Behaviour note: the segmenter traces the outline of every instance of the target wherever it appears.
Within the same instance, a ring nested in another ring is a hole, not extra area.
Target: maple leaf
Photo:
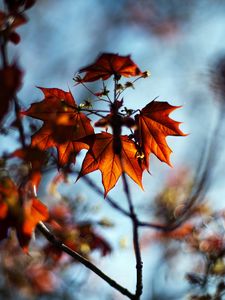
[[[76,155],[80,150],[88,148],[87,145],[77,140],[87,135],[93,134],[94,130],[90,123],[90,119],[81,112],[79,110],[71,92],[67,92],[54,88],[40,88],[44,94],[45,98],[40,102],[32,104],[30,108],[22,114],[44,121],[44,125],[32,137],[32,146],[40,148],[41,150],[45,150],[51,147],[56,147],[58,152],[58,159],[59,167],[71,162],[75,163],[75,159]]]
[[[109,53],[102,53],[97,59],[94,63],[86,67],[82,68],[79,72],[86,72],[84,78],[78,80],[78,84],[80,82],[90,82],[95,81],[101,78],[101,79],[106,80],[113,75],[117,77],[123,76],[127,77],[136,76],[142,76],[143,74],[135,63],[131,60],[130,55],[126,56],[121,56],[117,54]]]
[[[148,159],[150,154],[152,153],[156,155],[158,159],[166,163],[171,166],[170,159],[170,155],[172,151],[169,147],[166,141],[166,136],[186,136],[179,128],[180,122],[174,121],[173,119],[169,118],[169,114],[181,106],[173,106],[166,102],[159,102],[153,100],[142,109],[139,114],[135,116],[137,127],[135,134],[139,144],[143,152],[146,166],[148,167],[149,165]]]
[[[0,206],[1,210],[0,217],[0,240],[7,238],[8,234],[9,228],[15,228],[18,240],[20,245],[26,253],[28,250],[28,246],[33,232],[36,226],[40,221],[44,221],[48,219],[48,210],[46,206],[37,199],[33,198],[26,201],[23,201],[15,183],[8,177],[0,178]]]
[[[137,150],[134,142],[129,139],[127,135],[120,136],[121,144],[121,153],[115,153],[115,145],[118,141],[116,139],[114,135],[104,132],[90,136],[83,139],[82,140],[87,143],[90,147],[84,159],[80,173],[78,178],[99,169],[102,174],[102,181],[105,191],[105,196],[114,187],[117,182],[123,171],[129,175],[142,189],[142,173],[146,167],[142,163],[136,156]]]

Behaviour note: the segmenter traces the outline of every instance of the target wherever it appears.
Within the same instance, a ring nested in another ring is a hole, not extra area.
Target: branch
[[[1,39],[1,50],[2,64],[4,68],[6,68],[8,64],[8,59],[6,53],[7,53],[6,49],[7,51],[6,46],[6,42],[3,36],[0,37]]]
[[[85,266],[97,275],[122,294],[126,296],[130,299],[135,299],[133,294],[131,293],[125,288],[120,285],[114,280],[112,279],[104,273],[88,260],[64,244],[54,236],[42,222],[38,222],[40,223],[37,226],[37,228],[50,243],[55,247],[66,253]]]
[[[151,228],[157,230],[167,231],[171,231],[177,228],[180,224],[178,225],[168,225],[168,226],[160,224],[156,224],[154,223],[141,221],[137,219],[137,222],[138,226],[143,227]],[[116,202],[113,198],[107,195],[105,198],[105,199],[109,205],[118,211],[125,216],[130,218],[132,217],[130,212],[127,211],[118,204]],[[84,176],[80,178],[82,179],[99,195],[104,197],[104,192],[99,188],[97,184],[89,178],[86,176]],[[78,171],[74,171],[78,176],[79,172]]]
[[[110,196],[106,196],[105,198],[110,205],[124,215],[128,217],[131,217],[130,213],[128,212],[115,202]],[[99,188],[97,184],[89,178],[86,176],[82,176],[84,177],[80,177],[98,194],[104,197],[104,192]],[[79,172],[76,171],[75,172],[78,176]]]
[[[133,205],[129,188],[126,177],[124,172],[122,172],[122,177],[124,189],[128,202],[131,217],[133,230],[133,242],[135,255],[136,261],[136,290],[134,300],[139,300],[143,290],[142,275],[142,271],[143,265],[141,257],[141,254],[139,242],[138,223],[138,221]]]
[[[13,99],[14,103],[16,119],[16,123],[19,131],[19,135],[21,143],[24,149],[26,147],[24,130],[23,127],[20,116],[20,107],[18,99],[16,95],[17,94],[15,94],[12,99]],[[1,39],[1,54],[3,67],[6,68],[8,67],[8,63],[7,48],[7,40],[3,39],[5,38],[3,36]]]
[[[14,100],[15,109],[16,119],[17,126],[19,131],[20,139],[21,143],[24,149],[26,147],[25,136],[23,125],[20,117],[20,111],[21,111],[19,103],[17,96],[14,96],[13,100]]]

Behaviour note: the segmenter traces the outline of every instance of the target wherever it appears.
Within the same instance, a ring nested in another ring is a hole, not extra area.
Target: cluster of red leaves
[[[78,152],[83,149],[88,149],[79,176],[80,177],[96,170],[101,170],[103,184],[105,191],[105,196],[115,185],[123,171],[126,173],[142,188],[142,175],[144,170],[149,169],[149,157],[151,153],[155,154],[160,160],[170,165],[169,158],[171,151],[166,141],[166,137],[170,135],[177,136],[184,135],[179,128],[179,123],[169,118],[169,114],[177,108],[165,102],[152,101],[148,104],[133,118],[129,115],[123,114],[119,111],[124,102],[116,98],[111,102],[109,114],[97,122],[97,126],[109,124],[112,128],[113,134],[105,132],[94,134],[94,130],[85,114],[81,110],[83,108],[77,105],[70,91],[66,92],[55,88],[53,89],[41,88],[45,98],[41,102],[32,104],[30,108],[22,114],[45,121],[43,127],[32,136],[32,147],[37,147],[42,150],[46,150],[50,147],[56,147],[58,151],[58,166],[64,166],[75,162],[75,158]],[[103,53],[94,63],[80,70],[80,72],[85,72],[84,78],[77,77],[77,82],[81,83],[93,81],[100,79],[105,80],[113,75],[117,86],[121,76],[128,77],[137,76],[146,77],[146,72],[141,72],[137,65],[131,60],[130,56],[121,56],[117,54],[107,53]],[[123,125],[135,128],[131,136],[121,134]]]
[[[29,242],[31,238],[33,232],[38,222],[42,221],[46,221],[48,218],[48,210],[46,206],[36,198],[30,198],[25,201],[21,191],[20,192],[14,182],[8,177],[2,177],[0,180],[0,241],[8,237],[10,227],[16,230],[17,237],[20,245],[27,253]]]
[[[104,132],[95,134],[89,118],[84,114],[85,110],[82,106],[78,106],[71,92],[67,92],[56,88],[40,88],[44,95],[44,99],[40,102],[32,104],[30,108],[21,114],[41,120],[45,123],[32,137],[31,145],[15,151],[10,157],[20,157],[29,167],[29,180],[36,188],[40,183],[42,169],[47,163],[46,149],[56,147],[58,154],[58,167],[64,167],[76,162],[76,155],[83,149],[88,150],[84,159],[78,178],[97,170],[101,170],[105,195],[115,186],[123,171],[142,188],[142,175],[144,170],[149,169],[149,157],[152,152],[160,159],[170,165],[169,158],[171,151],[166,142],[166,136],[171,135],[184,135],[179,128],[179,123],[169,118],[169,114],[177,108],[165,102],[151,101],[132,118],[132,113],[122,113],[123,101],[117,97],[109,101],[109,113],[96,122],[96,127],[109,125],[112,129],[112,133]],[[7,236],[8,229],[12,227],[16,229],[20,245],[26,250],[32,233],[39,221],[45,221],[49,216],[46,208],[38,199],[30,197],[27,201],[11,180],[2,179],[1,184],[1,240]],[[146,78],[146,72],[141,72],[137,65],[131,60],[130,56],[119,56],[118,54],[104,53],[91,65],[80,70],[86,73],[83,79],[79,78],[78,83],[93,81],[100,79],[105,80],[113,75],[116,89],[121,76],[128,77],[137,76]],[[89,237],[88,247],[92,249],[99,248],[104,255],[110,251],[109,245],[96,234],[89,223],[84,226],[69,226],[67,230],[57,232],[61,237],[64,243],[79,252],[82,236]],[[15,64],[6,68],[0,72],[1,84],[1,98],[4,104],[2,112],[0,116],[3,117],[21,82],[21,72]],[[23,2],[7,1],[10,14],[18,12]],[[122,126],[130,127],[132,135],[122,135]],[[33,2],[23,0],[24,9],[28,8]],[[12,185],[10,194],[7,194],[8,184]],[[76,236],[71,244],[71,232]],[[57,227],[58,229],[64,227],[64,224]],[[87,112],[92,113],[92,109]]]

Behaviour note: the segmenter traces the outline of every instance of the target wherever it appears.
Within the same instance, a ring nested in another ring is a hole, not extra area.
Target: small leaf
[[[142,73],[138,67],[131,59],[129,55],[127,56],[121,56],[117,54],[109,53],[102,53],[97,59],[94,63],[88,66],[81,69],[80,72],[86,72],[84,78],[80,78],[77,82],[91,82],[100,79],[106,80],[113,75],[116,77],[124,76],[125,77],[138,76],[142,76],[143,73]]]

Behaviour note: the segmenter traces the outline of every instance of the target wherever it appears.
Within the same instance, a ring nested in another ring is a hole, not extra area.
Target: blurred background
[[[90,94],[80,86],[74,86],[73,78],[79,69],[93,62],[100,53],[105,52],[118,53],[123,56],[129,54],[142,71],[148,70],[151,74],[149,78],[137,81],[134,89],[127,89],[123,97],[127,107],[134,109],[141,108],[158,96],[158,101],[167,101],[174,106],[183,106],[171,115],[173,119],[183,122],[181,129],[189,135],[185,137],[169,137],[167,141],[173,150],[171,168],[151,156],[150,165],[151,174],[144,174],[144,192],[129,181],[136,209],[141,220],[166,225],[181,223],[172,233],[164,233],[147,227],[141,229],[141,246],[143,254],[144,272],[144,290],[143,299],[149,300],[178,299],[223,299],[223,287],[221,279],[224,271],[223,257],[224,243],[224,225],[223,214],[225,189],[224,180],[224,118],[223,114],[225,94],[225,46],[224,42],[225,22],[225,0],[191,0],[187,1],[173,0],[123,0],[117,1],[83,0],[38,0],[34,6],[26,12],[29,22],[17,30],[21,37],[21,42],[17,45],[10,45],[10,58],[16,59],[24,72],[23,86],[18,95],[23,109],[27,109],[31,103],[41,100],[42,96],[36,86],[60,88],[66,90],[70,88],[77,102],[80,103],[91,98]],[[67,183],[51,184],[56,172],[48,172],[42,181],[38,197],[42,200],[57,205],[64,199],[77,220],[88,220],[89,224],[97,224],[97,233],[104,241],[95,248],[89,245],[90,250],[98,250],[90,253],[91,258],[96,265],[133,292],[135,285],[135,263],[132,245],[132,234],[130,220],[122,216],[81,179],[75,184],[76,176],[70,176]],[[2,268],[0,296],[2,300],[7,296],[13,299],[18,291],[17,299],[125,299],[99,278],[78,264],[65,261],[57,268],[57,273],[47,274],[43,270],[38,280],[28,281],[37,283],[31,291],[21,283],[15,284],[18,279],[9,277],[10,264],[17,264],[9,259],[5,262],[2,258]],[[8,135],[1,134],[1,152],[14,150],[19,147],[15,133],[12,129]],[[126,200],[120,183],[109,193],[120,205],[126,208]],[[99,171],[88,176],[101,188]],[[212,265],[218,263],[214,256],[220,259],[220,272],[212,271]],[[6,130],[13,118],[8,116],[3,126]],[[84,150],[78,158],[77,170],[85,154]],[[23,123],[28,126],[31,121],[28,117]],[[92,84],[93,90],[98,91],[98,86]],[[76,206],[75,200],[82,204]],[[210,285],[205,283],[210,278]],[[35,251],[30,255],[36,257]]]

